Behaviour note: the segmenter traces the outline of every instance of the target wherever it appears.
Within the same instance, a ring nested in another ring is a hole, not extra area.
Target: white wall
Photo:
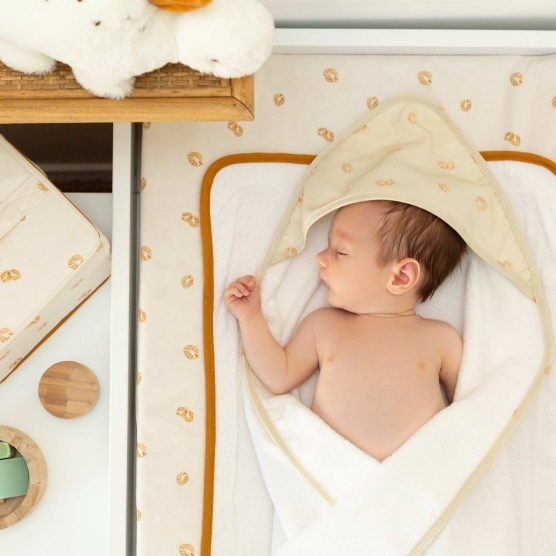
[[[506,1],[492,0],[303,0],[260,0],[272,12],[277,27],[334,27],[357,28],[440,28],[476,29],[556,29],[556,2],[552,0]]]

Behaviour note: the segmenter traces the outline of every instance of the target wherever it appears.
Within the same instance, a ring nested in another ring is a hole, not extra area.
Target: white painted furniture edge
[[[133,257],[133,246],[138,238],[138,222],[133,222],[134,203],[133,196],[136,192],[135,160],[140,158],[140,145],[134,141],[134,128],[132,123],[115,123],[113,129],[113,191],[112,288],[110,365],[109,466],[109,556],[131,555],[135,553],[134,477],[135,451],[134,388],[134,363],[129,355],[135,352],[131,342],[135,335],[131,327],[135,325],[135,292],[130,291],[135,283]],[[276,29],[273,54],[409,54],[432,55],[544,55],[556,53],[556,31],[409,29]]]

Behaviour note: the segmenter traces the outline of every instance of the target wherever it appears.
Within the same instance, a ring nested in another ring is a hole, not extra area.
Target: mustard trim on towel
[[[211,556],[216,434],[216,412],[213,330],[214,283],[213,272],[213,255],[210,216],[210,192],[215,176],[223,168],[233,164],[254,162],[310,164],[317,155],[300,155],[281,153],[247,153],[221,157],[209,167],[203,179],[200,200],[200,218],[204,272],[203,315],[206,397],[206,439],[203,516],[201,551],[200,556]],[[552,330],[548,309],[535,262],[527,248],[524,255],[531,269],[533,288],[542,326],[545,351],[541,366],[530,387],[508,423],[492,447],[440,517],[423,536],[407,556],[418,556],[423,553],[449,521],[474,485],[494,460],[519,423],[549,372],[553,357],[553,343]],[[292,463],[330,505],[335,501],[304,467],[272,424],[256,391],[251,372],[246,374],[248,387],[252,401],[264,426],[278,446],[289,458]],[[532,153],[509,151],[479,151],[485,161],[510,160],[525,162],[542,166],[556,174],[556,162]],[[514,231],[522,245],[527,245],[511,210],[510,219]],[[257,278],[259,285],[272,257],[267,258],[260,269]],[[244,369],[249,369],[244,356]]]

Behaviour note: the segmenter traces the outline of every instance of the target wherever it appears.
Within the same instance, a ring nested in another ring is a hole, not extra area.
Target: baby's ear
[[[419,262],[412,258],[406,258],[399,261],[394,267],[386,288],[394,295],[402,295],[411,291],[417,284],[421,276],[421,268]]]

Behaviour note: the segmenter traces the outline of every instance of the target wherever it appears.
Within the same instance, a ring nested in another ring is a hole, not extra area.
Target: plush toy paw
[[[56,66],[56,61],[48,56],[43,54],[30,51],[0,39],[0,60],[6,65],[18,71],[29,74],[36,74],[43,75],[52,72]]]
[[[73,68],[74,75],[78,83],[85,89],[97,96],[112,99],[120,100],[130,95],[134,88],[135,76],[117,83],[110,83],[101,79],[98,75],[81,70],[82,69]]]

